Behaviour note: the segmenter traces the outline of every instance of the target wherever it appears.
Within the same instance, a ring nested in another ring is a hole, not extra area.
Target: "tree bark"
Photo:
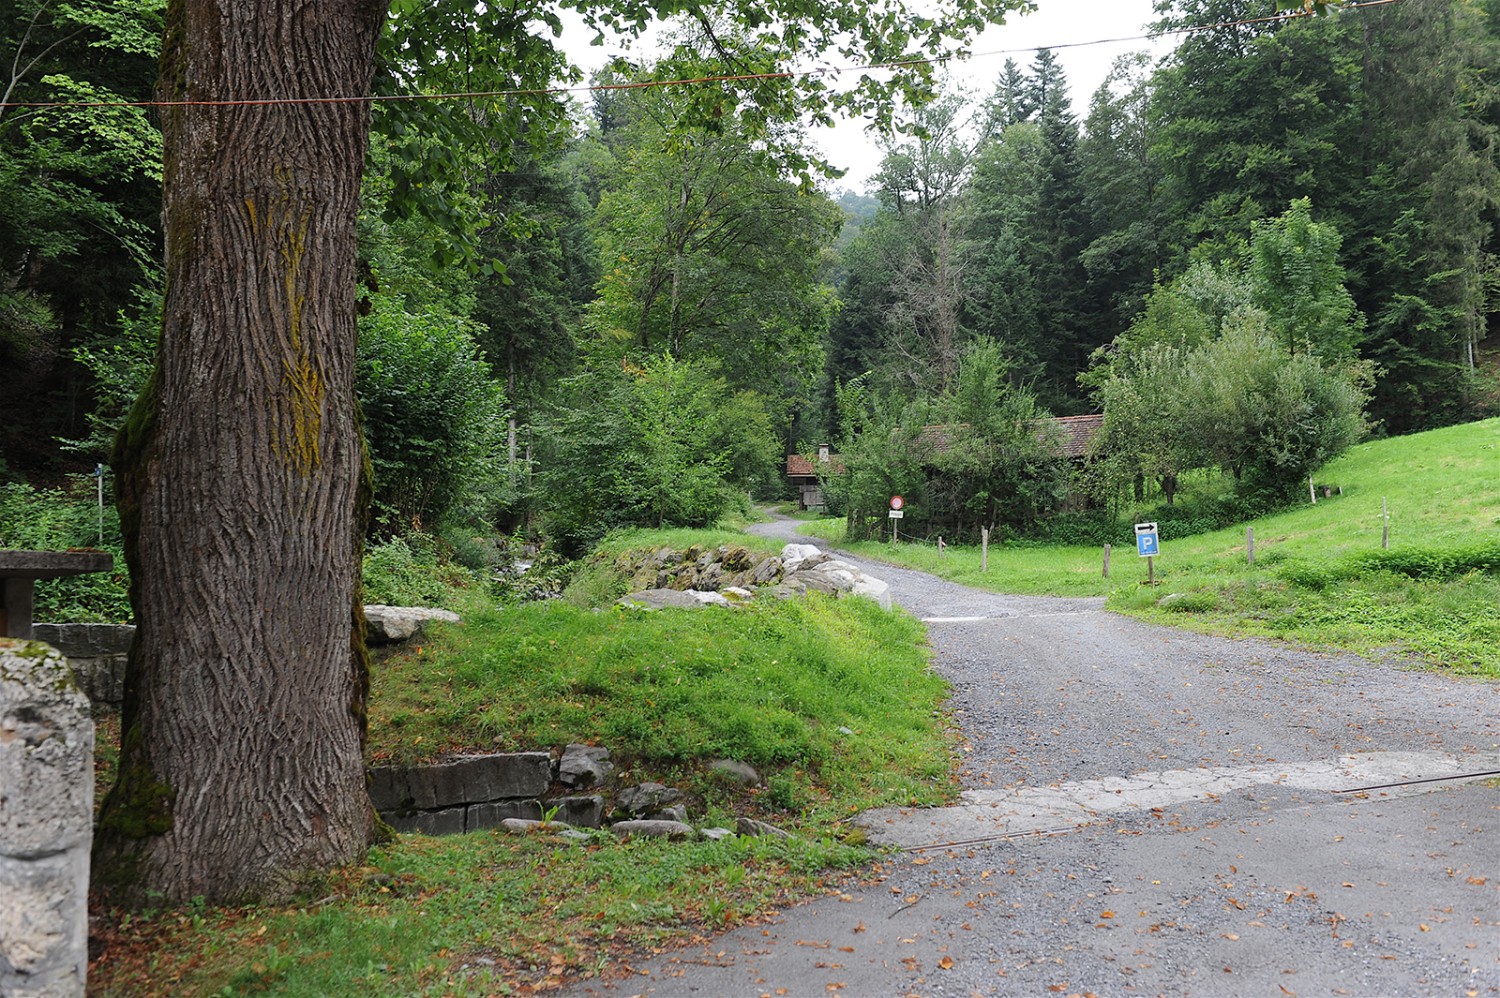
[[[174,106],[163,116],[167,293],[158,369],[123,430],[114,454],[138,630],[127,673],[119,780],[104,804],[97,854],[101,882],[118,884],[125,897],[160,891],[168,900],[237,901],[285,896],[305,874],[355,859],[375,831],[362,760],[368,667],[357,587],[368,479],[354,396],[356,213],[369,128],[368,102],[346,103]],[[171,0],[163,49],[161,88],[164,101],[220,101],[369,96],[383,3],[378,0]]]

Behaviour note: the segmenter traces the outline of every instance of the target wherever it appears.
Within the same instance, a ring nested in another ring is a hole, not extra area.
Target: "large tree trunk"
[[[367,102],[171,107],[164,113],[167,296],[158,370],[122,433],[115,455],[138,631],[128,670],[119,781],[105,802],[98,855],[100,879],[120,883],[128,895],[158,890],[169,899],[239,900],[283,896],[303,874],[355,859],[370,842],[374,827],[362,762],[367,663],[357,598],[366,468],[354,397],[356,213],[370,118]],[[209,101],[368,96],[384,4],[373,0],[171,0],[162,65],[162,95],[165,100]]]

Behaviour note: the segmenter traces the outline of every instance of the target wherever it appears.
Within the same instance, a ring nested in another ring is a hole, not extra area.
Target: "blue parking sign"
[[[1135,531],[1137,543],[1138,557],[1152,557],[1160,555],[1158,526],[1155,522],[1135,524]]]

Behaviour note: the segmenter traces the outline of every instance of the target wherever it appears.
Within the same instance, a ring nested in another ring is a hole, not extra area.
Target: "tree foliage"
[[[475,327],[458,317],[434,312],[408,313],[400,300],[388,294],[375,294],[368,314],[362,321],[357,373],[357,387],[374,479],[371,528],[381,537],[437,526],[441,521],[467,513],[481,523],[488,518],[484,500],[504,499],[491,494],[502,480],[507,399],[475,342]]]
[[[858,385],[843,392],[845,409],[864,403],[862,426],[842,447],[843,468],[829,468],[822,475],[825,497],[833,508],[844,513],[851,537],[869,536],[886,529],[888,500],[899,493],[906,501],[902,529],[909,533],[941,533],[951,539],[977,536],[981,527],[1022,530],[1063,503],[1070,471],[1047,414],[1029,391],[1011,386],[999,345],[980,339],[966,347],[950,387],[932,399],[897,391],[867,396]]]
[[[536,478],[550,534],[570,552],[621,526],[702,526],[714,523],[751,489],[762,491],[774,478],[780,449],[763,401],[754,393],[734,391],[706,366],[661,354],[642,364],[601,364],[563,381],[546,420],[539,426],[540,448]]]

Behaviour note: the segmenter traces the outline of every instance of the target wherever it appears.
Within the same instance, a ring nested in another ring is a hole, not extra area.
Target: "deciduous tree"
[[[361,751],[367,678],[357,585],[366,467],[354,403],[356,221],[378,39],[388,12],[387,0],[338,0],[292,5],[264,0],[170,0],[162,62],[166,267],[168,277],[159,366],[122,432],[115,457],[138,631],[127,674],[119,781],[105,801],[98,840],[100,867],[138,895],[231,900],[285,895],[303,874],[356,858],[375,832]],[[901,3],[872,7],[850,1],[744,0],[724,12],[753,33],[754,49],[775,59],[832,50],[857,60],[882,61],[940,48],[1003,14],[1009,0],[985,0],[934,19]],[[918,70],[841,90],[821,76],[778,77],[749,88],[747,104],[763,114],[828,116],[835,108],[885,108],[895,93],[922,86]],[[555,50],[529,27],[557,23],[545,5],[460,7],[398,0],[400,14],[453,16],[465,32],[476,17],[499,18],[491,54],[520,53],[522,67],[552,60]],[[591,26],[632,30],[679,7],[654,0],[619,0],[583,11]],[[433,23],[412,59],[446,53],[441,23]],[[427,159],[441,164],[442,144]]]

